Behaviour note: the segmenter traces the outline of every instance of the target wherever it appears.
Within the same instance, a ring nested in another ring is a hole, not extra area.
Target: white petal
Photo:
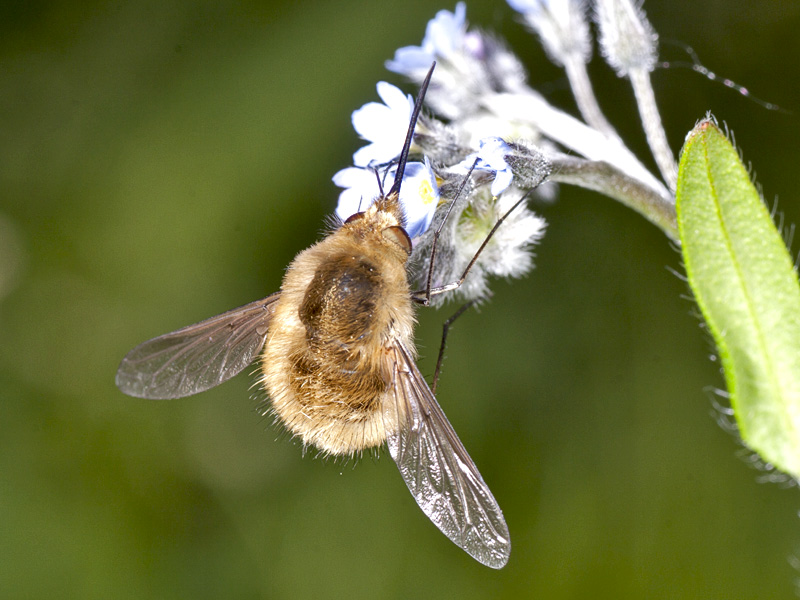
[[[352,113],[351,121],[356,132],[362,137],[370,141],[374,141],[380,137],[383,129],[383,123],[392,116],[390,108],[382,104],[375,102],[371,102],[366,104]]]
[[[377,85],[377,92],[387,107],[398,114],[396,118],[405,117],[404,120],[408,121],[413,111],[414,102],[410,95],[406,95],[397,87],[389,83],[381,81]]]
[[[346,188],[340,193],[338,205],[335,212],[343,221],[355,213],[368,207],[378,194],[377,180],[371,170],[350,167],[342,170],[334,174],[333,181],[337,186]]]

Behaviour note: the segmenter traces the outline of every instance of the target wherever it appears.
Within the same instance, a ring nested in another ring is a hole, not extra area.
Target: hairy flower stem
[[[589,160],[563,154],[548,155],[552,165],[551,181],[575,185],[599,192],[635,210],[663,230],[666,235],[674,241],[678,242],[678,234],[674,198],[661,195],[635,178],[630,177],[615,167],[606,162]]]
[[[586,123],[611,138],[621,141],[615,129],[606,119],[599,106],[586,70],[586,63],[573,57],[564,61],[564,67],[578,108]]]
[[[656,103],[648,71],[638,68],[629,70],[628,75],[633,88],[640,114],[641,119],[649,145],[662,176],[671,190],[675,189],[677,178],[677,165],[673,154],[669,146]]]
[[[530,123],[541,131],[544,135],[592,160],[605,160],[622,171],[629,173],[650,187],[654,193],[670,194],[662,182],[649,172],[629,149],[617,139],[609,137],[562,111],[553,107],[545,99],[531,90],[525,93],[509,94],[495,94],[484,101],[485,107],[500,117],[508,120]]]

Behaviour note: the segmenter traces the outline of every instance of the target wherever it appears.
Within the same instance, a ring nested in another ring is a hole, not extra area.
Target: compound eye
[[[363,218],[365,213],[363,212],[357,212],[348,217],[345,221],[345,224],[348,224],[356,220]]]
[[[398,245],[409,255],[411,254],[413,246],[410,238],[404,228],[400,226],[391,226],[382,230],[382,234],[384,238]]]

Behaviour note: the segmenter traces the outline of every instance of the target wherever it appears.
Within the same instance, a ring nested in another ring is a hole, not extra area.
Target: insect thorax
[[[365,256],[339,255],[324,262],[320,265],[306,291],[302,304],[299,309],[299,317],[306,329],[306,336],[310,349],[330,349],[351,360],[361,344],[369,343],[376,333],[375,328],[377,316],[376,309],[382,298],[383,281],[377,266]]]

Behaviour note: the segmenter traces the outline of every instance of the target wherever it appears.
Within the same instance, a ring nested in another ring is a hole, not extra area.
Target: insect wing
[[[480,562],[492,568],[501,568],[507,563],[510,552],[510,537],[501,509],[443,412],[407,349],[397,341],[388,356],[392,363],[394,401],[388,400],[383,408],[389,450],[414,498],[423,511],[448,538]]]
[[[169,399],[187,396],[204,391],[218,385],[242,371],[255,359],[263,347],[280,293],[276,293],[266,298],[229,311],[201,322],[155,338],[141,344],[132,350],[123,358],[116,375],[116,385],[123,392],[132,396],[151,399]]]

